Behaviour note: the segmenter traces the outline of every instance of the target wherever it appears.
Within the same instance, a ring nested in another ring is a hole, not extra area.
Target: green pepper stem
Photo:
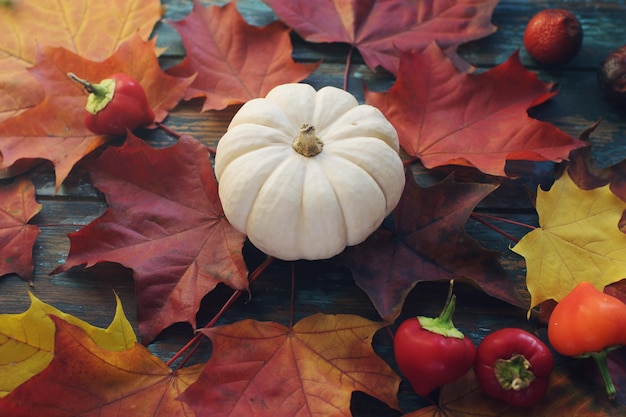
[[[524,355],[515,353],[510,359],[498,359],[494,364],[494,371],[497,379],[501,387],[505,390],[521,391],[529,387],[532,382],[536,379],[534,372],[530,371],[531,365]]]
[[[112,101],[115,94],[116,82],[114,78],[109,78],[102,80],[99,84],[95,84],[77,77],[74,73],[67,73],[68,77],[74,81],[82,85],[89,94],[85,108],[90,113],[95,115],[102,110]]]
[[[463,339],[464,337],[463,333],[455,327],[452,321],[452,317],[454,313],[456,304],[456,296],[452,293],[453,285],[453,280],[451,280],[446,303],[441,313],[437,318],[433,318],[421,316],[417,317],[422,328],[431,332],[447,337],[453,337]]]
[[[107,95],[108,91],[108,88],[99,84],[95,84],[88,81],[80,78],[71,72],[67,74],[69,78],[78,83],[82,85],[88,93],[93,94],[99,97],[103,97]]]
[[[598,368],[605,385],[607,395],[611,399],[615,398],[616,393],[616,389],[611,378],[608,367],[608,363],[607,358],[608,353],[605,349],[604,351],[590,353],[589,355],[593,358]]]
[[[456,297],[457,296],[453,295],[449,298],[448,298],[444,307],[438,318],[439,318],[440,322],[446,323],[450,322],[451,323],[452,322],[452,318],[455,311],[456,301]]]

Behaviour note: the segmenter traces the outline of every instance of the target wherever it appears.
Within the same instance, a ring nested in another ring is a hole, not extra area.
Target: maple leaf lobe
[[[379,108],[397,129],[401,146],[408,154],[419,158],[427,169],[445,165],[459,165],[472,166],[489,175],[506,176],[505,165],[507,160],[550,161],[559,162],[567,159],[571,150],[586,146],[585,142],[575,139],[552,125],[529,117],[527,110],[553,97],[557,92],[552,90],[552,84],[541,83],[537,75],[523,68],[517,53],[512,54],[506,62],[480,74],[470,74],[459,71],[437,44],[431,44],[421,53],[405,53],[401,55],[398,76],[393,86],[385,93],[365,91],[365,101]]]
[[[167,70],[169,74],[184,76],[197,75],[186,95],[186,99],[201,97],[205,98],[202,110],[220,110],[230,105],[243,103],[253,98],[263,97],[273,88],[278,85],[293,82],[298,82],[309,76],[320,64],[298,64],[291,57],[292,47],[290,37],[291,29],[280,22],[275,22],[263,27],[258,27],[248,24],[238,12],[236,0],[221,7],[216,5],[204,7],[199,1],[195,0],[192,12],[182,20],[170,23],[179,33],[187,52],[185,60],[180,64]]]
[[[398,408],[396,396],[399,379],[389,368],[387,364],[375,355],[371,346],[371,337],[384,324],[372,322],[357,316],[345,315],[334,316],[319,314],[302,319],[291,329],[276,323],[244,320],[231,325],[201,330],[212,339],[214,349],[213,354],[200,378],[181,397],[198,414],[208,413],[212,415],[235,415],[239,413],[258,416],[295,415],[309,416],[318,415],[350,415],[350,397],[354,390],[362,391],[383,400],[392,407]]]

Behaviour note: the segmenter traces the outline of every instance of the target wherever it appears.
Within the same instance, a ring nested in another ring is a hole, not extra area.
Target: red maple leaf
[[[522,306],[512,282],[499,262],[500,253],[484,249],[472,238],[465,233],[464,227],[472,211],[479,202],[497,188],[498,184],[457,183],[450,177],[431,187],[421,188],[409,170],[404,193],[393,215],[395,232],[381,228],[360,245],[348,248],[337,258],[342,264],[350,269],[356,282],[368,295],[384,320],[394,320],[400,313],[407,295],[419,281],[456,280],[468,279],[476,283],[488,294],[518,306]]]
[[[15,273],[21,277],[30,280],[34,269],[32,254],[33,245],[41,230],[36,226],[27,224],[29,220],[39,212],[42,206],[35,201],[35,190],[33,185],[28,179],[19,179],[8,185],[0,187],[0,276],[11,273]]]
[[[279,18],[306,40],[313,42],[338,42],[347,43],[358,50],[368,66],[373,69],[380,66],[395,74],[398,69],[400,51],[420,51],[435,41],[452,56],[456,54],[456,49],[460,44],[489,35],[497,29],[489,21],[498,0],[439,0],[425,1],[403,0],[362,0],[349,2],[337,0],[321,0],[313,2],[309,0],[263,0],[272,8]]]
[[[307,77],[317,68],[317,64],[296,64],[291,57],[292,48],[289,34],[291,30],[280,22],[275,22],[265,27],[258,27],[250,25],[242,18],[237,9],[236,0],[222,7],[216,6],[204,7],[196,0],[192,11],[184,20],[169,23],[179,32],[187,52],[185,60],[180,64],[168,70],[170,74],[185,76],[198,74],[187,94],[186,99],[197,97],[205,97],[203,110],[221,110],[229,105],[243,103],[253,98],[263,97],[274,87],[281,84],[300,81]]]
[[[110,147],[89,167],[94,185],[106,195],[109,208],[104,214],[76,233],[69,234],[71,245],[67,262],[53,272],[61,272],[78,265],[89,267],[97,263],[107,261],[119,263],[133,270],[138,300],[139,329],[144,342],[149,342],[164,328],[176,322],[186,321],[195,326],[195,315],[203,297],[221,282],[237,289],[247,289],[247,271],[241,251],[245,237],[230,225],[223,214],[208,150],[203,144],[188,136],[184,136],[172,147],[161,149],[152,148],[134,136],[130,135],[120,148]]]
[[[551,83],[544,83],[533,73],[525,69],[519,61],[518,53],[514,53],[506,62],[484,73],[474,74],[460,72],[436,44],[432,44],[419,54],[404,54],[401,59],[400,68],[396,82],[386,93],[365,92],[366,103],[379,107],[398,131],[401,146],[408,154],[418,157],[427,168],[450,164],[473,166],[487,174],[505,176],[505,164],[507,160],[560,161],[567,159],[570,151],[587,145],[550,124],[528,117],[527,109],[544,102],[556,94]]]

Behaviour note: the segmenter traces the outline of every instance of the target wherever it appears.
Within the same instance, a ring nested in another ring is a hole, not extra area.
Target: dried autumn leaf
[[[200,377],[180,397],[200,416],[254,416],[258,417],[323,416],[350,416],[350,400],[353,391],[360,391],[377,398],[394,408],[398,408],[396,395],[400,379],[374,352],[371,345],[372,336],[384,325],[351,315],[329,315],[318,314],[302,319],[290,329],[277,323],[246,320],[231,325],[200,330],[211,338],[213,345],[213,354]]]
[[[397,80],[388,92],[380,93],[365,91],[366,103],[379,107],[397,129],[401,145],[408,154],[420,158],[423,164],[428,168],[451,164],[473,166],[487,174],[505,176],[505,164],[507,160],[560,161],[567,159],[570,151],[586,145],[583,141],[573,138],[552,125],[529,117],[526,110],[543,102],[555,95],[552,84],[545,84],[533,73],[526,70],[519,61],[518,53],[513,54],[506,62],[484,73],[472,74],[459,72],[450,60],[436,44],[432,44],[420,54],[402,54]]]
[[[317,64],[296,64],[291,57],[292,48],[290,37],[290,29],[278,21],[264,27],[251,26],[242,18],[237,9],[236,0],[222,7],[216,6],[204,7],[196,0],[192,11],[184,20],[169,23],[179,32],[187,52],[185,60],[180,64],[168,70],[170,74],[181,76],[189,76],[197,73],[197,77],[188,92],[186,98],[205,97],[203,111],[212,109],[219,110],[233,104],[243,103],[253,98],[263,97],[274,87],[281,84],[301,81],[316,69]]]
[[[241,251],[245,237],[231,226],[225,218],[217,192],[217,185],[212,168],[208,148],[189,136],[184,136],[172,147],[160,149],[152,148],[133,135],[129,135],[122,147],[110,147],[88,167],[94,185],[106,195],[109,208],[104,214],[77,232],[69,234],[71,246],[67,261],[53,272],[57,273],[80,265],[86,267],[105,261],[115,262],[133,269],[138,301],[138,314],[140,334],[144,342],[149,342],[163,329],[176,322],[188,322],[195,326],[195,315],[203,297],[221,282],[237,289],[247,289],[247,271]]]
[[[138,417],[191,417],[193,413],[178,397],[197,377],[201,370],[200,366],[185,368],[174,373],[159,359],[151,354],[145,347],[137,343],[132,348],[121,351],[111,351],[101,348],[81,329],[54,316],[50,316],[56,325],[56,333],[54,337],[54,358],[47,368],[0,399],[0,407],[7,416],[18,417],[44,416],[49,417],[101,416]]]
[[[583,190],[588,190],[600,187],[608,184],[611,191],[623,201],[626,201],[626,160],[619,161],[613,165],[600,168],[593,163],[591,145],[586,147],[577,149],[571,152],[569,162],[563,169],[567,168],[570,177],[577,187]],[[581,135],[581,139],[586,140],[599,124],[599,120],[593,124]],[[626,211],[624,211],[618,226],[623,233],[626,233]]]
[[[29,220],[41,210],[42,206],[36,202],[34,185],[28,179],[22,178],[0,188],[0,276],[10,273],[14,273],[27,280],[31,280],[34,268],[32,254],[32,249],[35,241],[40,232],[39,227],[32,225],[28,225]]]
[[[626,160],[623,160],[613,165],[602,168],[595,166],[593,162],[591,145],[574,151],[570,155],[570,161],[568,162],[567,169],[571,178],[578,187],[584,190],[588,190],[609,184],[611,191],[624,201],[626,201]]]
[[[75,326],[79,327],[89,335],[99,347],[112,351],[118,351],[130,349],[136,344],[136,338],[132,327],[126,318],[120,300],[116,297],[117,305],[114,319],[106,329],[95,327],[70,315],[64,313],[41,301],[30,292],[31,305],[26,312],[19,314],[6,314],[0,315],[0,396],[4,396],[29,379],[46,368],[53,359],[55,326],[50,316],[56,316]]]
[[[609,285],[605,287],[604,292],[610,295],[619,299],[626,304],[626,279]],[[542,305],[542,309],[545,303]]]
[[[337,258],[342,264],[350,269],[356,282],[368,295],[381,316],[388,321],[394,320],[400,313],[407,295],[418,282],[424,281],[469,279],[477,284],[488,294],[517,306],[522,305],[513,285],[499,262],[500,253],[484,249],[472,238],[465,233],[465,225],[472,211],[479,202],[497,188],[498,184],[457,183],[450,177],[434,186],[421,188],[409,170],[404,193],[394,212],[395,232],[381,228],[360,245],[348,248]]]
[[[105,143],[106,137],[93,135],[82,126],[83,120],[78,111],[72,111],[76,103],[76,99],[72,97],[65,97],[55,96],[46,98],[36,106],[0,124],[0,178],[8,178],[25,172],[42,159],[50,161],[55,168],[56,180],[56,188],[58,189],[71,170],[75,163]],[[55,114],[54,118],[50,118],[51,114]],[[61,109],[68,109],[62,113]]]
[[[626,203],[611,192],[608,185],[590,190],[580,190],[574,183],[566,171],[552,186],[549,191],[538,190],[536,205],[540,227],[525,235],[512,250],[525,258],[527,266],[526,283],[531,296],[531,308],[547,300],[552,299],[558,302],[566,295],[581,281],[589,281],[601,290],[606,286],[624,278],[626,269],[626,235],[619,230],[618,224],[626,207]]]
[[[592,189],[604,186],[610,182],[613,176],[612,167],[608,167],[603,169],[599,169],[594,166],[592,160],[591,145],[583,148],[577,149],[570,154],[570,159],[567,164],[567,169],[570,177],[577,187],[584,190]],[[626,163],[626,161],[622,161],[618,166]]]
[[[569,367],[558,367],[553,372],[546,397],[536,405],[530,408],[515,407],[486,396],[479,387],[473,372],[469,372],[462,378],[443,387],[439,399],[439,404],[424,408],[404,415],[403,417],[442,417],[446,416],[463,417],[529,417],[579,416],[592,417],[616,417],[624,415],[626,411],[625,406],[609,399],[602,390],[603,384],[591,385],[585,375],[574,371]]]
[[[151,33],[156,22],[161,18],[162,12],[160,1],[156,0],[129,1],[125,0],[112,0],[104,2],[99,0],[39,0],[35,2],[29,1],[15,1],[0,8],[0,25],[3,29],[0,33],[0,89],[4,92],[0,98],[0,121],[39,103],[44,98],[42,89],[26,70],[35,63],[38,48],[46,46],[65,48],[86,59],[99,60],[107,58],[129,37],[137,35],[146,40]]]
[[[463,43],[483,37],[495,32],[496,28],[490,22],[493,10],[497,4],[497,0],[440,0],[422,1],[400,0],[362,0],[349,2],[337,0],[323,0],[314,2],[307,0],[262,0],[272,8],[279,18],[306,40],[313,42],[338,42],[347,43],[358,50],[368,66],[373,69],[380,66],[395,74],[398,69],[400,51],[420,51],[435,41],[452,56],[456,54],[456,48]]]
[[[56,174],[56,184],[58,188],[76,162],[105,142],[108,138],[95,135],[87,130],[84,124],[84,110],[87,95],[82,87],[67,77],[67,72],[73,72],[82,78],[97,82],[116,72],[126,73],[137,79],[146,91],[149,103],[155,113],[157,122],[167,117],[167,112],[181,100],[192,79],[183,79],[167,75],[160,68],[156,54],[154,41],[143,41],[136,35],[119,47],[115,54],[103,61],[89,61],[65,49],[59,48],[44,48],[38,56],[37,63],[30,71],[45,89],[46,97],[40,104],[0,124],[0,177],[11,176],[29,166],[27,162],[42,159],[51,161],[54,165]]]
[[[145,41],[138,36],[133,36],[119,46],[115,53],[101,61],[89,61],[80,56],[59,48],[47,49],[47,53],[31,71],[46,89],[49,95],[69,93],[68,84],[73,87],[72,92],[82,96],[79,108],[84,109],[87,94],[81,86],[67,78],[67,72],[73,72],[80,77],[94,82],[98,82],[116,72],[121,72],[129,75],[139,82],[145,90],[149,105],[155,113],[155,121],[162,121],[167,116],[169,111],[178,104],[193,81],[193,76],[183,78],[171,76],[162,70],[157,56],[156,39]]]

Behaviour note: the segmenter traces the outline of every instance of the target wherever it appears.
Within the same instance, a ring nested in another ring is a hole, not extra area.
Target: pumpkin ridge
[[[304,196],[310,193],[307,188],[307,184],[311,184],[311,181],[306,179],[311,175],[324,178],[326,180],[326,184],[332,191],[334,206],[339,210],[340,214],[334,213],[333,217],[341,219],[341,227],[342,231],[341,236],[341,242],[347,240],[348,234],[348,228],[345,220],[345,216],[340,198],[332,184],[332,182],[328,176],[327,172],[324,169],[322,164],[320,164],[318,160],[312,160],[305,164],[305,171],[300,201],[302,210],[304,210],[307,205],[304,201]],[[318,173],[311,174],[312,167],[316,167]],[[301,239],[297,240],[301,242],[303,247],[308,243]],[[328,155],[322,155],[320,159],[328,158]],[[337,229],[338,225],[333,232],[337,234],[339,232]],[[345,245],[342,245],[341,251]]]
[[[282,199],[275,197],[276,184],[284,183],[281,178],[287,174],[293,173],[294,158],[298,156],[289,149],[288,155],[277,163],[272,162],[273,167],[269,169],[268,174],[263,180],[259,188],[257,189],[251,204],[250,204],[246,221],[246,229],[251,242],[257,246],[262,250],[266,246],[265,237],[256,232],[258,223],[263,224],[276,224],[275,217],[275,205],[282,202],[283,205],[288,204]],[[273,232],[278,234],[285,235],[280,231],[285,227],[297,226],[300,220],[298,218],[293,225],[285,225],[285,218],[280,222],[281,230],[275,230]],[[301,183],[304,179],[304,173],[300,173],[301,180],[299,186],[295,184],[291,183],[296,189],[301,188]],[[298,239],[294,239],[294,241],[286,245],[293,248]],[[265,215],[259,215],[259,213],[271,213],[269,217]],[[294,179],[294,175],[289,175],[291,181]],[[273,237],[268,237],[267,240],[271,241]],[[301,204],[301,195],[298,202]],[[291,233],[286,236],[291,236],[295,233]],[[299,216],[299,211],[294,214]]]
[[[249,213],[256,199],[261,186],[274,170],[276,165],[274,161],[284,159],[292,150],[284,146],[282,154],[266,147],[237,156],[221,169],[221,174],[218,178],[218,191],[225,213],[230,212],[228,219],[241,233],[247,233]],[[248,214],[243,220],[238,215],[234,217],[232,211],[228,209],[235,205],[239,210],[234,213],[239,213],[245,209]],[[255,163],[256,170],[246,170],[242,168],[249,165],[255,161],[263,161],[263,164]]]
[[[331,133],[335,124],[354,109],[359,107],[359,103],[353,95],[339,88],[330,86],[327,86],[320,89],[315,96],[315,103],[311,117],[310,124],[314,125],[318,131],[318,135],[325,141],[326,135]]]
[[[393,166],[390,160],[388,164],[380,161],[384,157],[390,159],[397,159],[401,163],[400,158],[394,150],[385,142],[376,137],[356,137],[330,143],[327,147],[329,153],[342,158],[358,167],[376,183],[385,199],[388,214],[393,210],[398,201],[404,185],[404,168],[398,170],[398,183],[403,185],[396,190],[391,189],[390,184],[384,184],[379,177],[387,178]],[[363,150],[362,142],[366,140],[371,142],[367,148],[371,151],[372,145],[380,148],[375,151],[376,157],[376,164],[372,166],[367,164],[367,160],[363,158],[359,159],[362,155],[345,148],[346,144],[353,140],[359,144],[358,148]],[[384,172],[382,170],[377,172],[378,175],[374,175],[373,171],[384,166],[391,167]],[[399,167],[403,165],[396,165]]]
[[[378,139],[397,152],[399,152],[399,140],[395,129],[385,118],[380,110],[370,105],[364,104],[356,108],[347,111],[331,123],[322,127],[319,127],[318,134],[323,139],[324,143],[329,144],[337,141],[362,137],[369,137]]]
[[[324,158],[320,158],[319,162],[328,179],[331,186],[336,195],[341,208],[342,216],[346,228],[348,245],[352,245],[360,243],[379,226],[387,213],[374,215],[372,214],[380,212],[377,202],[384,199],[384,193],[377,182],[368,175],[362,176],[363,168],[340,155],[329,153]],[[353,193],[355,189],[359,190],[356,196],[352,195],[348,197],[347,195]],[[367,187],[365,183],[369,183],[372,187]],[[386,210],[387,203],[382,204]],[[366,177],[371,181],[363,181]],[[367,223],[362,219],[368,219]]]

